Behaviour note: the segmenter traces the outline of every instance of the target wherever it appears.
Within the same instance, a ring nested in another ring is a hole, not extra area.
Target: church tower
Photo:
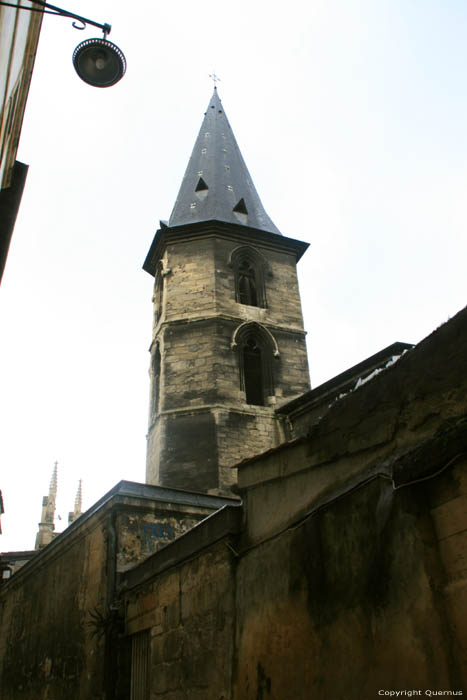
[[[284,438],[275,410],[279,404],[310,389],[302,313],[295,266],[309,244],[283,236],[266,213],[241,154],[215,88],[206,112],[169,223],[161,222],[143,266],[154,278],[154,318],[150,370],[151,382],[146,479],[150,484],[227,494],[237,479],[232,466],[243,458],[262,452],[280,443]]]

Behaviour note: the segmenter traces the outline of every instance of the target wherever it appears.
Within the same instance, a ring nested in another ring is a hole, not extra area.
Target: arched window
[[[274,358],[279,356],[277,344],[271,333],[263,326],[255,322],[247,322],[240,325],[234,333],[231,346],[239,351],[240,387],[245,393],[246,404],[263,406],[268,405],[268,397],[274,396]]]
[[[160,318],[162,313],[163,291],[163,279],[161,265],[159,264],[156,274],[153,300],[154,302],[154,324],[156,325]]]
[[[239,246],[231,252],[229,259],[229,265],[234,269],[235,294],[235,298],[238,303],[253,306],[266,308],[265,275],[268,269],[267,261],[261,253],[251,246]]]
[[[254,306],[258,306],[257,286],[256,273],[252,264],[247,260],[243,260],[238,267],[238,294],[237,294],[239,303]]]
[[[151,365],[152,384],[151,391],[151,418],[154,418],[158,414],[159,410],[160,385],[161,367],[161,357],[159,347],[157,343],[153,351]]]
[[[247,404],[258,405],[264,405],[266,397],[264,382],[263,361],[264,360],[262,351],[257,341],[254,337],[250,337],[245,343],[243,347],[243,364],[244,386]]]

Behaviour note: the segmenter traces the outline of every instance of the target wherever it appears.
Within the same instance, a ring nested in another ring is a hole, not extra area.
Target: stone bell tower
[[[203,120],[170,220],[157,231],[143,267],[154,277],[154,318],[150,368],[151,382],[146,481],[151,484],[226,494],[236,481],[236,473],[231,467],[243,458],[265,451],[283,441],[281,424],[275,413],[278,404],[310,389],[302,314],[295,265],[309,245],[283,236],[265,212],[243,159],[215,88]]]

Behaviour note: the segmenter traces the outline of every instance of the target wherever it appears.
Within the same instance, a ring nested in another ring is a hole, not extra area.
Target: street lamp
[[[122,51],[114,44],[106,39],[111,30],[111,25],[98,23],[48,3],[41,0],[30,0],[41,7],[38,8],[14,4],[0,0],[0,5],[21,9],[66,17],[73,19],[72,26],[79,30],[84,30],[88,23],[103,30],[103,39],[94,38],[83,41],[75,48],[72,59],[75,70],[83,81],[95,87],[108,87],[113,85],[122,78],[126,70],[126,60]]]
[[[106,33],[104,32],[104,39],[95,38],[86,40],[80,43],[75,49],[73,55],[73,64],[78,75],[83,81],[96,87],[109,87],[119,81],[124,75],[126,68],[126,62],[124,54],[117,46],[106,39]]]

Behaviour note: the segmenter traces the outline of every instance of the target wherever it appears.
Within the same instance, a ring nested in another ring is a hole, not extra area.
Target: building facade
[[[28,170],[28,166],[16,160],[17,151],[39,38],[43,13],[22,10],[19,6],[30,8],[35,6],[30,0],[22,2],[12,3],[12,7],[0,6],[0,13],[0,282],[7,258],[10,242],[19,207]]]

